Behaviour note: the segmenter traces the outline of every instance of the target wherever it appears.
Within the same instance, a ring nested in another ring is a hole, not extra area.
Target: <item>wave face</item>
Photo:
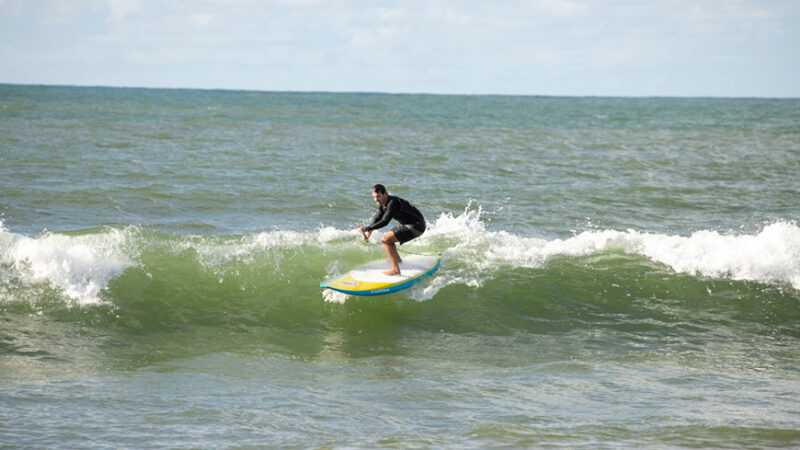
[[[98,228],[68,233],[49,232],[30,238],[0,228],[2,283],[0,300],[7,306],[24,304],[48,314],[47,309],[97,308],[113,311],[120,321],[191,322],[252,322],[251,313],[282,304],[293,304],[285,314],[294,314],[297,306],[311,307],[322,299],[328,302],[364,301],[317,288],[319,281],[384,255],[379,245],[360,241],[352,231],[326,227],[310,232],[276,230],[235,236],[180,236],[130,226]],[[754,290],[797,299],[800,288],[800,229],[795,223],[772,222],[753,234],[704,230],[681,236],[629,230],[586,230],[565,239],[546,239],[488,230],[480,209],[467,209],[462,214],[441,214],[422,237],[400,248],[403,252],[442,253],[442,267],[434,277],[392,298],[422,302],[437,299],[451,301],[478,292],[496,299],[502,307],[551,294],[555,303],[564,292],[583,292],[587,301],[616,291],[616,305],[633,297],[677,296],[690,303],[698,295],[714,297],[715,292],[745,296]],[[518,321],[512,312],[502,322]],[[133,318],[119,314],[132,311]]]

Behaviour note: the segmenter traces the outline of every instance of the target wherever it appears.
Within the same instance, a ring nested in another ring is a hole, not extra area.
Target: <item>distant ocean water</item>
[[[582,98],[242,92],[0,85],[0,447],[544,447],[798,447],[800,440],[800,100],[657,98]],[[369,190],[377,182],[416,204],[428,218],[429,230],[402,250],[443,253],[440,272],[405,292],[377,298],[348,297],[318,289],[318,282],[384,255],[377,235],[367,244],[353,231],[375,213]]]

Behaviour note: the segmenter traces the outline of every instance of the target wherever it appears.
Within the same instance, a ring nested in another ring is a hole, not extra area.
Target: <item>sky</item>
[[[466,94],[611,96],[800,97],[800,0],[526,0],[451,0],[325,1],[321,0],[0,0],[0,83],[254,90]]]

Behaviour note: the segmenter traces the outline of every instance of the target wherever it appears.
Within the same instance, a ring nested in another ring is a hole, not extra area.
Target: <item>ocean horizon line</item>
[[[118,89],[125,90],[174,91],[189,91],[212,92],[285,94],[312,94],[386,96],[404,96],[457,97],[505,97],[538,98],[591,99],[665,99],[688,100],[800,100],[800,96],[792,97],[746,96],[684,95],[637,94],[625,95],[584,94],[542,94],[480,93],[453,93],[398,91],[320,90],[277,90],[246,88],[205,87],[154,86],[134,85],[71,84],[17,83],[0,81],[0,86],[9,87],[52,88]]]

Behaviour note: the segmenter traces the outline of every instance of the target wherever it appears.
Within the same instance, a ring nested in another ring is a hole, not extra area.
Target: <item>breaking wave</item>
[[[0,302],[33,301],[43,295],[57,295],[70,306],[114,305],[118,298],[127,296],[125,277],[131,277],[159,284],[165,292],[177,289],[185,295],[224,295],[228,292],[252,292],[265,297],[284,294],[343,303],[347,296],[317,290],[318,282],[362,263],[384,257],[377,236],[365,244],[354,231],[327,227],[308,232],[279,230],[235,236],[187,236],[162,233],[137,226],[105,227],[74,232],[48,232],[32,237],[17,234],[5,228],[0,221]],[[521,236],[502,230],[490,230],[481,219],[481,209],[468,209],[459,214],[443,213],[430,226],[425,235],[400,248],[408,252],[441,253],[444,259],[438,274],[400,295],[420,301],[433,299],[445,288],[456,285],[477,289],[490,280],[502,280],[508,271],[547,270],[555,260],[587,265],[579,258],[607,256],[613,270],[613,255],[636,257],[643,264],[657,264],[665,274],[682,274],[694,277],[763,283],[800,290],[800,229],[795,223],[778,221],[766,224],[753,234],[704,230],[685,235],[673,235],[634,230],[587,230],[563,239],[549,239]],[[212,284],[229,288],[208,293],[200,291]]]

